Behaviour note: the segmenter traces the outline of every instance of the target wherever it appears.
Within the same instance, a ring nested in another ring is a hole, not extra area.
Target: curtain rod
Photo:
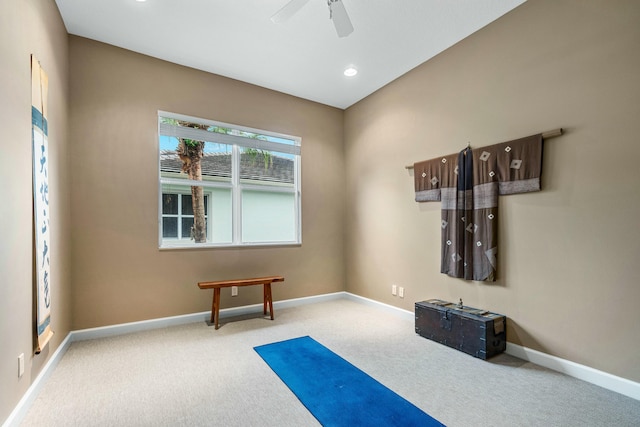
[[[543,141],[544,140],[560,136],[564,133],[563,128],[559,128],[544,132],[542,134]],[[414,168],[414,166],[412,165],[405,166],[405,168],[409,170]],[[467,148],[469,148],[470,144],[469,145],[468,143]]]

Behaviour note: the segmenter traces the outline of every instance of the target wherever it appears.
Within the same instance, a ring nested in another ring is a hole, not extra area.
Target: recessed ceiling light
[[[356,75],[358,72],[358,71],[355,67],[351,66],[344,70],[344,75],[348,77],[352,77]]]
[[[144,2],[147,0],[135,0],[138,2]]]

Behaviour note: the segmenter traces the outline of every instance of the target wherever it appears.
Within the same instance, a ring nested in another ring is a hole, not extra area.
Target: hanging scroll
[[[50,323],[51,304],[50,261],[51,251],[50,228],[49,187],[48,183],[49,163],[47,109],[48,78],[36,58],[32,55],[31,59],[32,81],[32,135],[34,210],[35,270],[37,285],[37,328],[38,342],[36,348],[36,354],[41,352],[53,335]]]
[[[498,196],[540,190],[543,140],[541,134],[472,150],[468,148],[458,153],[414,164],[415,201],[419,202],[442,201],[441,220],[441,272],[453,277],[481,281],[496,281],[498,245]]]

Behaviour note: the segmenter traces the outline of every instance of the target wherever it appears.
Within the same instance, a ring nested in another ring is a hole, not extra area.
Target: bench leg
[[[266,315],[267,311],[268,300],[267,293],[267,286],[269,286],[265,283],[264,285],[263,283],[263,314]]]
[[[220,295],[220,288],[214,288],[213,302],[212,305],[211,323],[215,325],[215,329],[217,330],[219,326],[218,327],[219,317]]]
[[[269,307],[269,311],[271,320],[274,320],[273,304],[272,299],[271,288],[271,284],[269,283],[265,283],[264,286],[264,308],[263,312],[266,316],[267,308],[267,303]]]

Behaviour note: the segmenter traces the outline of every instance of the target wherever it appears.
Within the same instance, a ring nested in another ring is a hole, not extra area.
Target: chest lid
[[[462,315],[470,315],[473,317],[478,317],[484,320],[491,320],[504,317],[503,315],[491,312],[487,310],[475,308],[463,305],[461,300],[458,304],[438,299],[430,299],[425,301],[416,303],[416,305],[421,305],[427,307],[455,312]]]

